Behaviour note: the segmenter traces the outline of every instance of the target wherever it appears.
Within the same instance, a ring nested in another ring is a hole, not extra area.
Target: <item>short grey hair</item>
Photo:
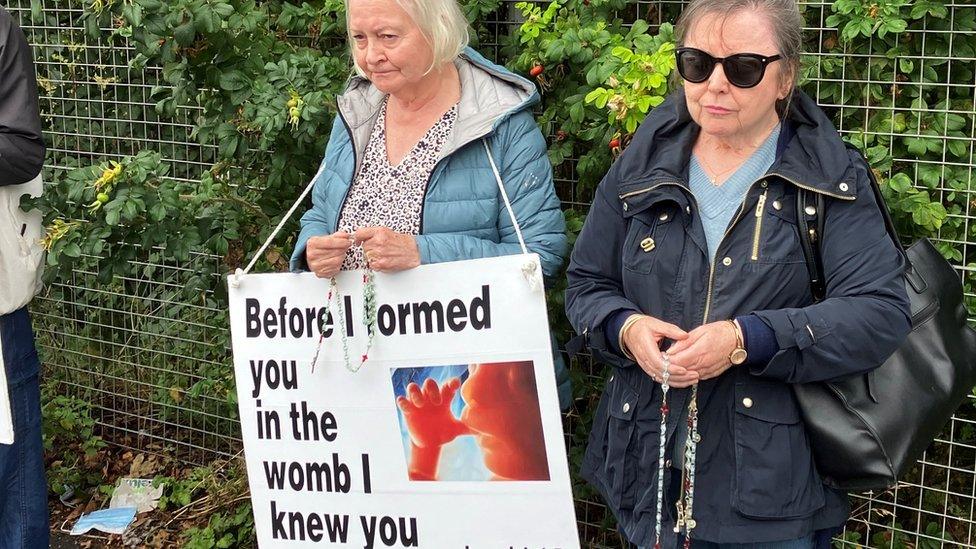
[[[770,23],[779,54],[787,69],[781,72],[781,78],[790,85],[791,90],[796,86],[800,73],[804,20],[800,13],[796,0],[692,0],[681,14],[675,27],[675,39],[678,46],[683,46],[688,32],[703,16],[716,14],[724,18],[743,11],[753,11],[766,17]],[[777,102],[777,110],[782,118],[788,110],[793,91],[785,99]]]
[[[432,51],[433,60],[426,72],[426,74],[445,63],[451,62],[468,46],[470,38],[469,23],[456,0],[395,0],[398,5],[406,11],[421,31]],[[350,48],[354,48],[355,42],[349,29],[349,0],[345,0],[347,31]],[[365,77],[365,73],[356,62],[355,55],[351,55],[355,70],[361,76]]]

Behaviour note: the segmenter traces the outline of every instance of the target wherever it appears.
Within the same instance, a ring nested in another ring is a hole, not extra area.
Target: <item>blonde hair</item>
[[[468,22],[456,0],[394,0],[408,14],[421,31],[432,51],[432,61],[425,74],[447,62],[451,62],[468,46],[470,37]],[[346,13],[347,32],[350,49],[354,48],[354,40],[349,29],[349,0],[344,0]],[[355,70],[359,75],[365,77],[365,73],[357,63],[354,51],[351,56]]]

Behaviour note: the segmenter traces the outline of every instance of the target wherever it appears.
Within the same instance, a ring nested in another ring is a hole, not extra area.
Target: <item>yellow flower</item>
[[[77,227],[80,223],[77,221],[66,222],[64,218],[56,218],[46,229],[45,237],[41,240],[41,244],[44,249],[49,251],[56,242],[68,234]]]
[[[104,187],[109,186],[119,177],[123,170],[123,166],[119,163],[115,161],[110,161],[109,167],[105,168],[99,178],[95,181],[94,186],[96,190],[102,190]]]

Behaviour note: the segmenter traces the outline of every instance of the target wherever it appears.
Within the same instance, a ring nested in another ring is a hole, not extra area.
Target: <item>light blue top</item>
[[[745,194],[752,184],[765,174],[774,162],[776,155],[776,147],[781,125],[777,125],[761,146],[726,180],[719,186],[713,185],[694,154],[689,163],[689,186],[698,204],[707,244],[710,262],[714,262],[717,249],[732,218],[742,202]]]

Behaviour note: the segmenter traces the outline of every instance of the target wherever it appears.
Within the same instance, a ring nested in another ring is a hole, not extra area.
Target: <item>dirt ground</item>
[[[51,537],[51,549],[81,549],[82,545],[80,544],[77,536],[72,536],[57,532],[52,532]],[[90,547],[95,547],[94,545],[90,545]]]
[[[181,529],[198,524],[199,521],[179,521],[174,516],[175,509],[164,511],[159,509],[139,514],[123,535],[115,535],[94,531],[74,537],[68,533],[81,515],[108,507],[108,497],[103,486],[101,490],[90,487],[67,505],[54,496],[49,499],[51,545],[52,549],[107,549],[138,548],[157,549],[177,547]],[[114,446],[105,446],[94,455],[88,456],[75,465],[92,473],[107,486],[112,486],[120,477],[143,478],[153,478],[158,475],[181,476],[188,470],[187,466],[158,454],[142,453]],[[205,514],[200,521],[206,521]]]

